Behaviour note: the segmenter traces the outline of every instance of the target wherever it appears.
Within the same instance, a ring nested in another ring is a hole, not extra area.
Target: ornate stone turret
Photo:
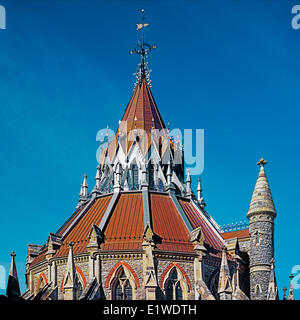
[[[265,172],[264,166],[267,162],[263,158],[256,164],[260,165],[260,169],[257,181],[254,190],[247,215],[249,222],[250,244],[250,295],[252,300],[266,300],[268,295],[268,289],[271,269],[271,265],[274,255],[274,218],[276,217],[276,213],[270,189]]]
[[[73,245],[74,245],[71,241],[69,244],[69,251],[67,263],[63,283],[64,296],[64,300],[74,300],[77,298],[76,295],[78,287],[78,284],[76,271],[73,254]]]
[[[19,282],[18,279],[16,266],[15,261],[15,257],[16,255],[13,251],[11,254],[11,263],[9,276],[8,280],[7,287],[6,295],[11,299],[16,299],[20,298],[21,293],[20,292]]]
[[[84,178],[82,186],[82,192],[81,196],[83,197],[87,197],[88,195],[88,187],[87,180],[87,176],[88,175],[84,174]]]
[[[203,208],[207,205],[206,204],[203,198],[202,194],[202,190],[201,181],[200,177],[198,178],[197,193],[197,199],[201,207]]]
[[[275,274],[274,270],[275,266],[275,262],[276,261],[272,260],[271,265],[271,269],[269,282],[268,291],[267,300],[278,300],[278,290],[276,282]]]
[[[232,294],[233,290],[232,289],[231,280],[228,263],[226,254],[227,254],[225,245],[222,249],[222,257],[220,271],[218,289],[218,293],[221,301],[222,300],[231,300],[232,298]]]
[[[192,196],[191,181],[190,171],[188,168],[187,172],[186,185],[186,196],[190,197]]]
[[[83,184],[82,182],[79,195],[79,201],[77,207],[80,207],[88,198],[88,191],[87,176],[88,175],[84,174]]]
[[[101,168],[100,163],[97,167],[96,175],[95,177],[96,183],[96,187],[95,185],[96,189],[98,189],[99,191],[100,187],[101,173]]]

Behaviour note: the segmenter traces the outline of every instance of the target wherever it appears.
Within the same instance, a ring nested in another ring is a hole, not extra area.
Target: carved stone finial
[[[261,158],[257,163],[257,165],[261,165],[259,166],[264,167],[265,164],[267,164],[267,161],[263,159],[265,158]]]
[[[288,300],[295,300],[294,295],[293,281],[294,275],[292,274],[291,273],[289,277],[290,279],[290,285],[288,297]]]

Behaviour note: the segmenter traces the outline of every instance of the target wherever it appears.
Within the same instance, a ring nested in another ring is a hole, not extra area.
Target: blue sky
[[[289,286],[289,275],[294,265],[300,265],[299,246],[299,213],[298,206],[300,173],[298,167],[300,160],[299,143],[300,31],[291,28],[291,9],[296,1],[232,1],[95,1],[48,1],[0,0],[7,13],[7,30],[0,30],[0,115],[1,133],[0,156],[0,197],[1,203],[0,264],[8,269],[11,251],[15,250],[21,289],[25,289],[24,273],[27,243],[44,244],[49,232],[55,232],[73,211],[76,205],[83,174],[87,172],[89,185],[93,187],[96,167],[97,131],[107,126],[116,128],[132,93],[138,58],[127,53],[135,46],[138,36],[135,28],[141,8],[145,8],[147,20],[151,25],[146,29],[146,40],[158,46],[150,60],[152,91],[165,122],[170,122],[172,128],[205,128],[205,167],[202,176],[204,195],[209,213],[221,224],[245,220],[247,211],[258,173],[257,160],[263,156],[268,162],[266,169],[278,215],[275,222],[275,254],[277,279],[281,298],[283,286]],[[194,188],[198,177],[192,177]],[[300,298],[299,290],[295,290],[296,298]]]

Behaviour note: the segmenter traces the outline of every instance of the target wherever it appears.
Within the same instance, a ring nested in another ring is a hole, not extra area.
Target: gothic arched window
[[[209,288],[212,294],[217,300],[219,299],[218,290],[219,276],[219,272],[215,271],[217,272],[214,272],[211,278]]]
[[[36,289],[37,292],[44,288],[45,284],[46,284],[42,276],[41,276],[38,283],[37,290]]]
[[[138,166],[136,164],[132,164],[131,168],[132,170],[132,178],[133,188],[135,189],[137,188],[139,183],[138,176]]]
[[[159,178],[158,185],[158,190],[160,191],[164,191],[164,185],[162,180],[160,179]]]
[[[180,285],[180,281],[179,283],[178,281],[175,287],[175,294],[176,300],[182,300],[183,298],[182,293],[182,289]]]
[[[154,185],[154,165],[150,163],[148,168],[149,170],[149,183],[150,187],[153,187]]]
[[[125,273],[123,268],[120,268],[119,272],[116,275],[116,276],[112,289],[112,296],[114,300],[132,300],[132,288],[130,282]]]
[[[165,291],[166,299],[169,300],[182,300],[183,298],[182,288],[179,280],[178,277],[177,269],[175,268],[173,268],[170,272],[167,280],[165,286]]]
[[[256,295],[258,298],[261,294],[261,289],[259,285],[257,285],[256,288]]]
[[[35,291],[36,294],[41,290],[44,288],[47,283],[47,279],[44,273],[42,272],[39,276],[36,286]]]
[[[260,236],[259,232],[256,232],[255,239],[256,245],[259,245],[260,243]]]
[[[80,280],[78,278],[77,283],[77,289],[76,293],[77,299],[78,301],[83,291],[83,286]]]
[[[118,300],[123,300],[123,295],[122,288],[120,283],[118,283],[115,288],[115,299]]]

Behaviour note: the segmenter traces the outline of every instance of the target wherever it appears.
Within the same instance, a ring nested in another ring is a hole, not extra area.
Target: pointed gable
[[[71,241],[69,244],[69,251],[66,268],[63,284],[63,288],[77,288],[77,277],[75,265],[74,261],[73,250],[73,245],[74,245]]]
[[[224,292],[225,293],[232,293],[233,290],[232,289],[230,273],[228,264],[227,257],[226,249],[227,248],[223,247],[222,252],[222,258],[221,263],[219,280],[218,291],[219,294]]]

